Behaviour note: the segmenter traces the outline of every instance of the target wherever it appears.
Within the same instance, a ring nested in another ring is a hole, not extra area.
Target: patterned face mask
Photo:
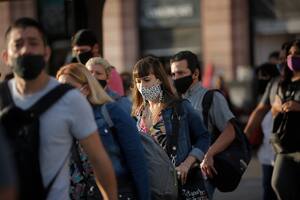
[[[139,88],[139,91],[143,97],[143,99],[149,101],[153,101],[157,99],[159,98],[157,97],[160,97],[162,92],[160,84],[158,84],[153,86],[152,86],[148,88],[141,86],[143,87]]]

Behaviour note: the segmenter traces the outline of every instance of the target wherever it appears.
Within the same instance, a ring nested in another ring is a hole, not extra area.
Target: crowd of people
[[[166,70],[160,60],[154,56],[147,56],[138,60],[132,69],[132,73],[124,73],[120,75],[115,67],[99,54],[99,45],[93,31],[86,29],[79,30],[71,39],[72,59],[58,70],[56,78],[48,75],[46,69],[51,53],[44,28],[36,21],[30,18],[19,18],[8,28],[4,38],[6,46],[2,55],[3,62],[12,70],[0,85],[0,199],[14,200],[19,199],[77,200],[90,199],[117,199],[126,200],[175,199],[154,197],[150,179],[148,172],[149,167],[143,145],[141,135],[150,136],[163,151],[176,171],[175,178],[178,186],[177,199],[213,199],[216,186],[212,180],[219,173],[215,166],[214,157],[228,148],[236,139],[236,130],[232,120],[236,118],[228,101],[228,92],[222,94],[224,80],[220,79],[220,92],[214,92],[210,109],[204,113],[203,100],[209,90],[201,85],[202,70],[196,54],[190,51],[180,51],[170,58],[170,72]],[[291,143],[288,135],[300,110],[300,40],[282,45],[278,63],[266,63],[256,72],[263,86],[259,89],[261,100],[251,115],[244,131],[249,138],[260,126],[264,137],[258,151],[263,173],[264,200],[295,200],[300,198],[299,184],[300,172],[300,148],[293,144],[300,141],[295,128]],[[284,141],[279,137],[273,132],[280,133],[285,132]],[[56,94],[55,102],[45,98]],[[287,129],[280,128],[282,123],[286,123]],[[155,177],[158,181],[165,175],[161,173],[161,177]],[[24,178],[32,174],[35,176],[29,179]],[[54,93],[60,90],[61,96]],[[37,164],[31,165],[34,160]],[[122,77],[125,81],[123,87]],[[275,152],[269,142],[274,146]],[[27,165],[31,167],[24,169]]]

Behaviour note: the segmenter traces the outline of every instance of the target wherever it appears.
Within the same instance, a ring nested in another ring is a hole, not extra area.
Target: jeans
[[[272,178],[272,186],[279,200],[299,200],[300,198],[300,152],[295,152],[297,153],[277,154],[276,156],[274,168]]]
[[[275,193],[271,185],[272,176],[273,170],[273,166],[271,165],[262,164],[262,177],[263,195],[263,200],[276,200],[277,198]]]
[[[206,178],[204,181],[204,184],[208,194],[210,200],[214,199],[213,198],[213,196],[215,189],[215,188],[211,183],[209,180],[209,179]]]

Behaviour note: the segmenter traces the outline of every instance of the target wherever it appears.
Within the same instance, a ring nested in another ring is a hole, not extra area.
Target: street
[[[215,192],[214,200],[258,200],[262,199],[262,195],[261,176],[261,172],[260,165],[258,161],[256,156],[253,156],[248,168],[243,177],[238,187],[235,191],[228,193],[222,193],[218,191]]]

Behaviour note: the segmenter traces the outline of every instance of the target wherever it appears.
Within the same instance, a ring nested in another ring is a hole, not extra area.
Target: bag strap
[[[172,134],[168,137],[167,138],[167,143],[166,147],[168,156],[170,157],[173,164],[175,165],[176,159],[177,150],[178,136],[179,126],[181,118],[181,117],[183,114],[182,106],[181,104],[183,100],[177,100],[179,101],[175,101],[173,107],[173,112],[171,117],[172,125]]]
[[[104,119],[109,126],[110,129],[114,127],[114,124],[107,109],[106,104],[103,104],[101,107],[101,112],[104,118]]]
[[[214,91],[219,91],[217,90],[208,90],[204,95],[202,101],[202,109],[203,121],[207,128],[208,128],[209,111],[212,104],[213,100]]]
[[[73,87],[67,84],[60,84],[58,85],[47,93],[47,94],[42,97],[32,106],[27,110],[30,114],[31,117],[37,117],[37,118],[49,108],[56,102],[67,92],[72,89],[73,89]]]
[[[47,187],[46,188],[45,187],[46,197],[48,196],[51,189],[55,181],[59,175],[61,171],[67,162],[70,155],[71,155],[72,147],[71,148],[69,151],[69,152],[65,158],[63,162],[63,163],[58,170],[55,175],[49,183]]]
[[[0,92],[1,96],[0,101],[0,110],[2,110],[2,109],[11,105],[15,105],[14,104],[9,88],[8,83],[8,81],[5,81],[0,84]]]

